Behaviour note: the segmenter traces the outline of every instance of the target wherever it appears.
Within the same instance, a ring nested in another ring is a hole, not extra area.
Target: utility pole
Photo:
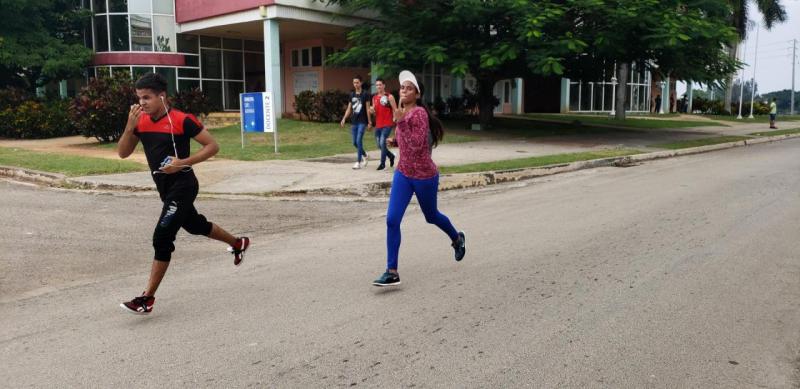
[[[742,61],[743,65],[741,73],[740,82],[740,87],[739,106],[737,119],[741,120],[743,118],[741,114],[742,110],[743,98],[743,93],[745,72],[746,52],[747,46],[747,42],[745,39],[744,46],[742,56]]]
[[[754,119],[753,110],[754,99],[755,91],[755,78],[757,66],[758,50],[758,44],[759,40],[758,40],[760,28],[757,23],[756,26],[757,32],[756,39],[755,54],[753,71],[751,85],[751,91],[750,112],[749,119]]]
[[[791,85],[792,85],[791,91],[790,114],[794,116],[795,98],[795,68],[798,61],[796,53],[797,49],[797,40],[796,37],[793,41],[792,67],[792,81]]]

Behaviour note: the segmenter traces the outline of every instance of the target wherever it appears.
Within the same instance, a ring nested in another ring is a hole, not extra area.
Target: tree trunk
[[[478,83],[479,116],[480,125],[482,130],[485,130],[490,128],[493,117],[493,112],[495,105],[495,99],[493,92],[495,81],[494,79],[486,78],[477,79]]]
[[[625,106],[627,93],[627,89],[629,69],[629,63],[620,63],[617,67],[617,78],[618,84],[616,87],[615,106],[615,119],[620,120],[625,120]]]
[[[734,80],[736,73],[731,73],[728,78],[723,109],[724,113],[731,114],[731,109],[732,99],[734,84]],[[731,58],[735,60],[738,58],[738,54],[739,42],[737,41],[729,50],[729,54]]]

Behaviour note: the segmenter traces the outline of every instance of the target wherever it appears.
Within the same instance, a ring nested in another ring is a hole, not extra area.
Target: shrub
[[[73,100],[72,109],[72,117],[76,127],[85,137],[93,137],[102,142],[114,142],[120,137],[126,124],[131,105],[137,103],[133,81],[126,76],[118,77],[105,77],[97,79],[91,79],[87,86],[82,89],[77,97]]]
[[[193,88],[179,91],[173,100],[173,106],[179,110],[199,117],[207,115],[209,112],[214,111],[212,105],[207,96],[198,88]]]
[[[295,100],[294,105],[296,112],[306,120],[321,122],[338,122],[343,114],[349,100],[348,94],[338,90],[328,90],[319,92],[308,91],[304,91],[295,96]]]
[[[448,113],[451,116],[460,116],[464,114],[465,108],[465,98],[456,96],[451,96],[446,101]]]
[[[36,139],[57,137],[77,134],[69,113],[70,103],[65,100],[54,100],[47,102],[41,102],[34,100],[26,100],[15,106],[10,106],[0,110],[0,136],[19,139]]]
[[[11,87],[0,90],[0,110],[2,110],[11,107],[15,107],[21,104],[26,101],[34,99],[34,96],[27,91],[20,88]]]

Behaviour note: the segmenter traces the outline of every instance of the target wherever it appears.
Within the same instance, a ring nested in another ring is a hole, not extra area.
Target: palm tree
[[[729,52],[732,58],[736,59],[739,46],[747,37],[748,24],[749,20],[747,14],[753,2],[763,17],[764,23],[767,29],[771,29],[776,23],[780,23],[785,21],[787,16],[783,5],[781,5],[779,0],[757,0],[753,1],[747,0],[734,0],[729,2],[732,9],[731,22],[738,32],[739,40],[729,48]],[[725,111],[729,110],[731,106],[733,78],[736,74],[731,74],[728,79],[725,98]]]

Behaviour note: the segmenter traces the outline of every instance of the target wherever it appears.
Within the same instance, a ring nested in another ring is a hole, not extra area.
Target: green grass
[[[748,139],[752,139],[750,137],[742,136],[721,136],[717,137],[714,137],[689,140],[666,143],[650,145],[650,147],[668,149],[679,149],[702,146],[739,141]]]
[[[130,161],[114,160],[99,158],[75,156],[31,151],[15,148],[0,147],[0,165],[13,166],[48,172],[63,174],[67,176],[77,176],[122,173],[147,170],[145,165]]]
[[[506,160],[450,166],[441,166],[440,170],[442,174],[494,171],[536,167],[597,159],[638,154],[642,152],[635,149],[607,149],[598,151],[558,154],[526,158]]]
[[[352,145],[352,141],[349,123],[343,128],[337,123],[323,123],[307,122],[288,119],[280,119],[277,124],[278,132],[278,154],[274,153],[273,133],[246,133],[244,150],[242,146],[241,129],[239,125],[235,125],[209,130],[221,147],[217,157],[226,159],[250,161],[271,160],[290,160],[323,157],[347,153],[355,153],[355,149]],[[477,136],[447,133],[443,143],[458,143],[478,140]],[[364,136],[364,147],[368,151],[377,149],[372,131],[367,131]],[[97,147],[112,149],[117,148],[115,143],[108,144],[98,144]],[[201,146],[197,143],[192,141],[192,152],[197,151]],[[137,147],[141,149],[141,144]]]
[[[783,135],[796,134],[800,133],[800,128],[796,128],[794,129],[790,129],[770,131],[752,133],[748,135],[757,136],[772,136]]]
[[[703,116],[715,120],[719,120],[728,122],[741,123],[769,123],[769,115],[755,115],[753,119],[748,119],[749,112],[746,113],[743,113],[744,116],[743,119],[737,119],[737,115],[705,115]],[[777,117],[777,123],[789,121],[800,121],[800,115],[783,115],[779,114]]]
[[[649,116],[627,116],[625,120],[619,121],[606,115],[597,115],[585,114],[581,115],[571,114],[525,114],[524,116],[534,119],[586,125],[599,125],[610,126],[622,129],[652,129],[683,128],[709,126],[718,126],[725,125],[717,122],[701,120],[659,119],[663,117],[672,117],[667,115]]]

